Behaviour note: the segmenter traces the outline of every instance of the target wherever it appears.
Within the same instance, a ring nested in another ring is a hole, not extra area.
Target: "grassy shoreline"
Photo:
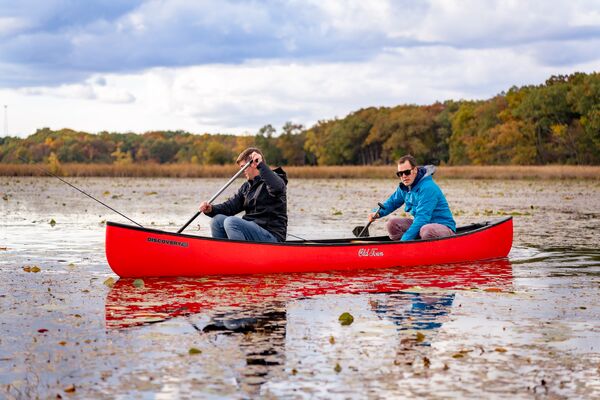
[[[187,178],[220,178],[231,177],[237,170],[236,165],[214,165],[206,166],[194,164],[133,164],[127,165],[105,164],[62,164],[58,167],[51,168],[46,164],[0,164],[0,176],[46,176],[42,168],[47,169],[60,176],[81,177],[164,177]],[[435,177],[453,179],[461,178],[476,179],[571,179],[600,180],[600,166],[546,165],[548,166],[439,166]],[[368,179],[394,179],[395,166],[288,166],[284,168],[290,178],[301,179],[337,179],[341,178]]]

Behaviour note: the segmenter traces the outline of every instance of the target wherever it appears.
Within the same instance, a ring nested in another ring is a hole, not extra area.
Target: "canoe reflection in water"
[[[146,278],[142,288],[134,287],[132,279],[120,279],[109,292],[106,302],[106,326],[109,331],[140,327],[175,318],[186,318],[201,336],[242,335],[236,350],[244,355],[246,366],[237,378],[241,389],[251,396],[268,391],[275,393],[285,385],[280,378],[292,375],[300,368],[313,368],[317,365],[335,365],[341,353],[331,353],[336,346],[343,346],[345,359],[361,358],[352,351],[361,352],[368,351],[372,360],[391,358],[393,362],[409,363],[408,350],[430,345],[435,339],[435,333],[451,315],[456,294],[463,289],[512,291],[512,267],[507,259],[469,264],[445,265],[347,272],[183,278]],[[352,314],[355,320],[351,326],[342,326],[337,318],[345,312]],[[359,363],[355,369],[367,368]]]

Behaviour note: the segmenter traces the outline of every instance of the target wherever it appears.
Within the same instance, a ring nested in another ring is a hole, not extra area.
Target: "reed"
[[[47,164],[0,164],[0,176],[45,176],[40,166],[62,176],[81,177],[149,177],[198,178],[223,178],[230,177],[236,172],[238,167],[234,165],[163,164],[90,164],[69,163],[51,167]],[[456,179],[571,179],[600,180],[600,166],[582,166],[548,165],[546,166],[439,166],[435,178]],[[388,166],[288,166],[284,168],[288,175],[292,179],[397,179],[394,174],[395,165]]]
[[[177,178],[200,177],[223,177],[230,176],[237,170],[237,166],[231,165],[212,165],[184,164],[157,164],[153,163],[137,164],[127,164],[123,165],[115,164],[98,164],[66,163],[60,165],[60,171],[57,175],[63,176],[80,177],[173,177]],[[5,176],[42,176],[46,175],[40,167],[51,170],[47,164],[0,164],[0,175]]]
[[[571,179],[600,180],[600,166],[549,165],[542,166],[445,166],[439,167],[439,172],[435,175],[441,178],[496,179],[541,179],[550,180],[555,179],[562,180]]]

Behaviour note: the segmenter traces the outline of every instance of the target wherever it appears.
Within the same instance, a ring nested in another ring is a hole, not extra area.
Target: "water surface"
[[[128,222],[53,178],[0,178],[1,210],[0,257],[0,398],[27,398],[77,395],[83,398],[320,398],[409,397],[440,398],[600,398],[600,217],[600,185],[596,182],[444,180],[440,182],[460,225],[513,214],[516,238],[508,261],[342,273],[164,279],[117,280],[103,257],[105,220]],[[292,180],[289,187],[290,233],[305,238],[350,237],[353,226],[364,224],[367,211],[394,191],[395,182],[380,180]],[[174,232],[194,214],[198,202],[211,196],[224,182],[217,179],[112,179],[89,178],[69,180],[143,225]],[[186,233],[208,235],[208,218],[201,215]],[[352,325],[342,326],[337,317],[346,312],[355,317]],[[372,234],[383,234],[383,222],[372,224]],[[109,277],[118,282],[111,286],[104,283]]]

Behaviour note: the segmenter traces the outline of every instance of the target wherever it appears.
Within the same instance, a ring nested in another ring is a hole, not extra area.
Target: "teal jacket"
[[[414,219],[412,224],[408,230],[404,233],[401,239],[402,241],[418,239],[421,227],[430,223],[437,223],[449,227],[452,231],[456,232],[456,225],[446,199],[438,185],[433,181],[432,176],[435,172],[435,166],[419,167],[415,180],[412,185],[408,187],[401,183],[396,191],[383,203],[384,209],[379,212],[380,218],[388,215],[400,207],[405,203],[405,211],[413,215]]]

